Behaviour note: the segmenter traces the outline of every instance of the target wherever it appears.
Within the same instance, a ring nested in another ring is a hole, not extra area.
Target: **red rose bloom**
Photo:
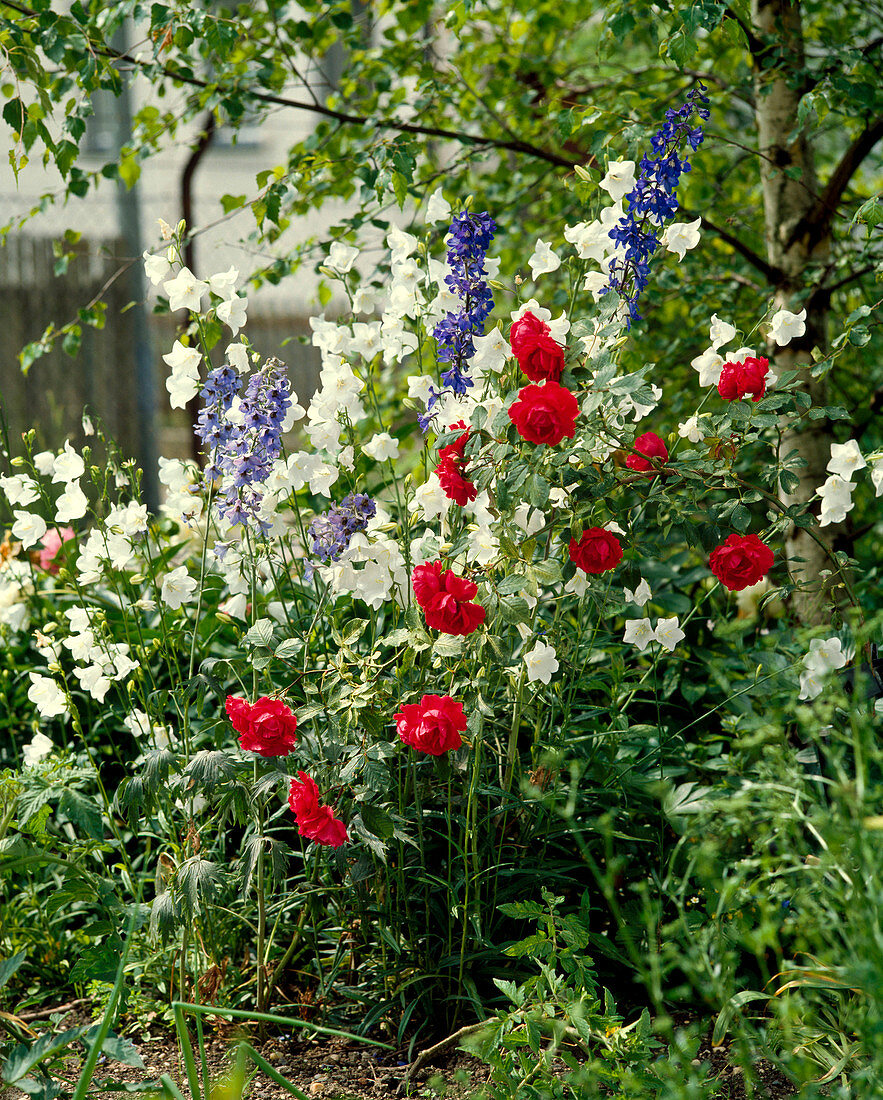
[[[572,393],[555,381],[548,381],[542,385],[532,385],[520,389],[518,399],[508,408],[509,416],[520,435],[527,441],[539,444],[557,445],[565,436],[572,438],[575,433],[575,424],[579,409],[576,399]]]
[[[462,507],[477,498],[477,488],[471,481],[463,476],[461,465],[452,459],[445,459],[438,464],[435,471],[442,489],[449,498]]]
[[[442,563],[438,561],[416,566],[412,573],[412,586],[416,600],[424,612],[427,626],[438,631],[454,635],[466,635],[472,632],[485,621],[486,613],[485,607],[471,601],[477,592],[477,584],[454,574],[451,570],[442,570]]]
[[[476,486],[464,476],[466,463],[464,449],[471,433],[462,420],[452,426],[457,429],[463,429],[462,433],[455,441],[440,449],[439,454],[440,460],[435,470],[442,488],[446,495],[462,507],[467,503],[476,499],[477,493]]]
[[[295,818],[298,830],[301,836],[335,848],[344,844],[348,839],[346,827],[343,821],[335,817],[331,808],[319,802],[317,784],[306,772],[298,771],[299,780],[291,779],[288,801]]]
[[[564,351],[560,344],[552,338],[550,327],[529,312],[512,324],[510,331],[510,343],[521,370],[532,381],[551,380],[556,382],[560,379],[564,365]]]
[[[637,471],[642,471],[655,470],[648,458],[660,458],[664,463],[668,458],[668,450],[663,440],[653,432],[648,432],[637,438],[633,446],[635,451],[641,453],[629,455],[626,460],[626,466]]]
[[[739,399],[749,394],[753,394],[753,401],[757,402],[764,395],[769,365],[768,359],[763,357],[747,357],[743,363],[727,362],[723,364],[718,385],[719,395],[726,400]]]
[[[760,581],[770,570],[774,561],[774,552],[754,534],[743,536],[731,534],[724,543],[712,551],[709,560],[710,569],[726,588],[732,591],[739,591]]]
[[[402,743],[437,757],[462,745],[460,734],[468,727],[462,704],[449,696],[424,695],[419,704],[405,704],[395,716],[396,728]]]
[[[511,324],[509,341],[513,354],[517,357],[528,352],[535,344],[538,337],[550,334],[550,329],[548,325],[537,317],[532,312],[528,311]]]
[[[239,743],[243,750],[254,752],[265,757],[289,756],[296,743],[295,731],[297,726],[296,715],[280,700],[262,696],[252,705],[240,697],[227,696],[225,708],[235,730],[240,734]]]
[[[614,568],[623,557],[623,549],[615,535],[611,532],[599,527],[594,527],[583,531],[579,542],[572,538],[569,545],[569,556],[577,567],[590,574],[599,574]]]

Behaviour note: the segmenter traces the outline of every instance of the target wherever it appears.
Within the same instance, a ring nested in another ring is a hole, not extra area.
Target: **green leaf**
[[[137,1068],[144,1068],[144,1063],[133,1041],[127,1038],[109,1034],[102,1044],[101,1052],[113,1061]]]
[[[104,835],[103,823],[101,810],[95,800],[74,789],[69,788],[64,791],[59,802],[58,811],[67,816],[73,825],[88,837],[98,840],[102,839]]]
[[[350,646],[360,639],[366,628],[368,620],[362,619],[360,620],[355,620],[347,624],[343,629],[342,638],[344,645]]]
[[[26,951],[20,951],[14,955],[0,962],[0,988],[3,988],[23,963],[26,957]]]
[[[270,647],[272,643],[275,624],[274,620],[267,618],[261,618],[255,622],[253,626],[248,630],[243,639],[245,645],[253,647]]]
[[[360,807],[362,821],[368,831],[384,840],[389,840],[393,836],[395,828],[393,820],[387,811],[373,803],[363,803]]]
[[[693,782],[689,782],[677,786],[667,794],[663,800],[663,809],[668,818],[688,814],[695,814],[709,807],[710,803],[707,796],[712,792],[712,788],[699,785]]]
[[[210,793],[216,788],[223,784],[235,774],[235,767],[229,753],[217,750],[199,750],[187,765],[183,773],[189,780],[185,789],[189,790],[195,787],[205,793]]]
[[[497,595],[502,596],[509,595],[521,592],[527,586],[527,581],[525,576],[516,572],[511,572],[506,575],[496,587]]]
[[[283,641],[275,648],[275,657],[282,659],[288,659],[294,657],[300,653],[303,649],[304,644],[302,640],[295,638],[291,638]]]
[[[18,1044],[9,1056],[0,1071],[0,1078],[8,1084],[14,1084],[23,1078],[44,1060],[60,1053],[68,1048],[89,1029],[85,1026],[79,1026],[56,1034],[46,1033],[42,1034],[31,1044]]]
[[[500,991],[510,999],[515,1005],[519,1006],[524,1003],[525,996],[524,991],[517,986],[514,982],[498,978],[492,978],[494,983]]]
[[[52,800],[56,792],[48,787],[36,787],[20,794],[17,803],[18,820],[20,825],[26,824],[35,813],[45,804]]]
[[[225,214],[229,213],[233,210],[240,208],[245,204],[247,196],[245,194],[239,195],[225,194],[221,196],[220,201]]]
[[[217,863],[198,857],[191,857],[184,862],[178,871],[177,882],[185,903],[192,914],[198,911],[201,902],[210,900],[214,897],[221,882],[221,870]]]
[[[712,1038],[712,1046],[718,1046],[723,1040],[733,1018],[744,1005],[752,1002],[761,1001],[769,1002],[771,996],[761,992],[748,990],[744,990],[737,993],[728,1001],[719,1014],[714,1027]]]
[[[787,493],[792,493],[796,490],[800,483],[799,477],[790,470],[782,470],[779,474],[779,482],[783,491]]]
[[[82,949],[70,973],[70,980],[75,981],[86,981],[93,980],[111,983],[115,981],[123,943],[117,938]]]
[[[505,950],[505,954],[515,957],[528,956],[535,959],[545,958],[549,953],[551,945],[545,933],[537,933],[513,944]]]
[[[848,337],[849,343],[858,347],[862,347],[868,344],[871,339],[871,332],[868,327],[861,325],[857,325],[849,330]]]
[[[528,603],[523,597],[517,596],[506,596],[500,602],[500,612],[504,621],[511,624],[527,622],[530,615],[530,609]]]
[[[118,165],[119,176],[124,183],[127,189],[131,189],[139,179],[141,174],[141,167],[133,153],[130,151],[122,151]]]
[[[749,511],[743,504],[739,503],[733,509],[731,515],[731,523],[739,533],[747,530],[751,521],[751,517]]]
[[[550,490],[549,482],[543,477],[537,474],[531,480],[529,484],[529,491],[528,495],[530,504],[539,509],[545,508],[548,503]]]
[[[440,657],[449,658],[460,656],[463,651],[463,641],[462,637],[442,635],[436,641],[433,645],[433,654]]]
[[[533,901],[505,903],[498,905],[497,909],[505,915],[517,918],[539,918],[544,916],[546,911],[540,903]]]

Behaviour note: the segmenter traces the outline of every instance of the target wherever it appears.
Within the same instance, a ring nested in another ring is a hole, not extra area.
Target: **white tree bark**
[[[781,274],[775,297],[778,307],[794,308],[794,293],[807,285],[807,268],[829,253],[830,235],[810,232],[809,217],[819,198],[813,150],[805,129],[798,124],[804,54],[800,4],[791,0],[752,0],[752,26],[765,47],[755,51],[755,96],[765,220],[767,259]],[[832,565],[823,548],[803,529],[793,528],[786,537],[786,553],[791,575],[805,587],[795,594],[791,605],[799,620],[809,623],[825,621],[830,597],[818,574]],[[832,440],[824,421],[812,421],[798,430],[791,421],[784,428],[780,457],[796,450],[804,465],[796,471],[801,483],[792,493],[780,493],[784,504],[806,503],[827,477],[826,468]],[[777,373],[803,367],[807,378],[802,386],[816,404],[827,404],[825,383],[811,379],[807,367],[813,362],[812,347],[827,348],[827,310],[825,300],[818,295],[807,302],[806,334],[782,349],[772,345],[767,352]],[[831,538],[831,527],[821,532]]]

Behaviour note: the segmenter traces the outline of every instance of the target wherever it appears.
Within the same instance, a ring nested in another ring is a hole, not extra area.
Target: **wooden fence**
[[[39,447],[59,448],[67,437],[79,448],[83,442],[81,414],[86,405],[100,418],[108,435],[117,440],[124,454],[137,456],[133,313],[127,307],[133,298],[128,275],[112,278],[127,263],[122,242],[113,239],[81,241],[65,275],[56,278],[52,240],[12,234],[0,251],[0,405],[9,429],[14,452],[23,432],[37,428]],[[258,312],[255,307],[246,328],[253,346],[265,357],[275,355],[288,365],[292,383],[302,402],[307,402],[317,387],[320,362],[318,350],[298,339],[310,333],[307,317]],[[170,410],[164,380],[169,371],[160,357],[173,346],[179,317],[150,315],[150,324],[156,373],[157,451],[168,457],[188,456],[190,428],[185,411]],[[22,374],[18,354],[25,345],[40,338],[49,322],[59,326],[76,319],[79,311],[98,295],[107,303],[104,328],[99,331],[84,325],[80,351],[72,358],[59,345],[32,365],[27,375]]]
[[[82,441],[81,413],[87,405],[103,420],[107,430],[129,454],[135,451],[134,391],[131,373],[133,339],[131,314],[121,310],[132,298],[125,275],[110,284],[102,296],[107,303],[106,327],[99,331],[84,325],[80,350],[74,358],[65,353],[59,343],[47,354],[33,363],[27,375],[23,375],[18,356],[24,345],[39,339],[50,322],[59,327],[78,318],[78,311],[95,298],[120,266],[123,250],[120,242],[113,240],[80,242],[64,276],[55,277],[52,239],[10,234],[0,252],[0,401],[14,447],[25,431],[36,428],[39,446],[58,448],[68,436],[79,445]]]

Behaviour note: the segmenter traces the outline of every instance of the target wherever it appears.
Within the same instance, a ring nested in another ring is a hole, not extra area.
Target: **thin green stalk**
[[[479,865],[477,843],[477,812],[476,799],[479,775],[481,766],[482,732],[483,722],[481,722],[474,738],[474,749],[472,761],[472,771],[467,799],[466,817],[466,834],[463,847],[464,871],[464,892],[463,911],[461,915],[462,928],[458,977],[458,990],[462,991],[465,963],[466,943],[469,925],[469,915],[471,903],[471,886],[474,869],[476,888],[476,904],[478,900],[478,881]],[[470,850],[473,857],[473,868],[470,867]]]
[[[132,906],[122,955],[117,966],[115,981],[97,1033],[93,1041],[77,1082],[73,1100],[85,1100],[104,1042],[108,1035],[122,992],[125,974],[138,906]]]
[[[194,671],[197,638],[201,616],[208,548],[213,488],[210,484],[208,498],[206,504],[206,520],[205,535],[203,539],[200,560],[200,572],[196,607],[195,609],[188,667],[188,680],[193,677]]]

